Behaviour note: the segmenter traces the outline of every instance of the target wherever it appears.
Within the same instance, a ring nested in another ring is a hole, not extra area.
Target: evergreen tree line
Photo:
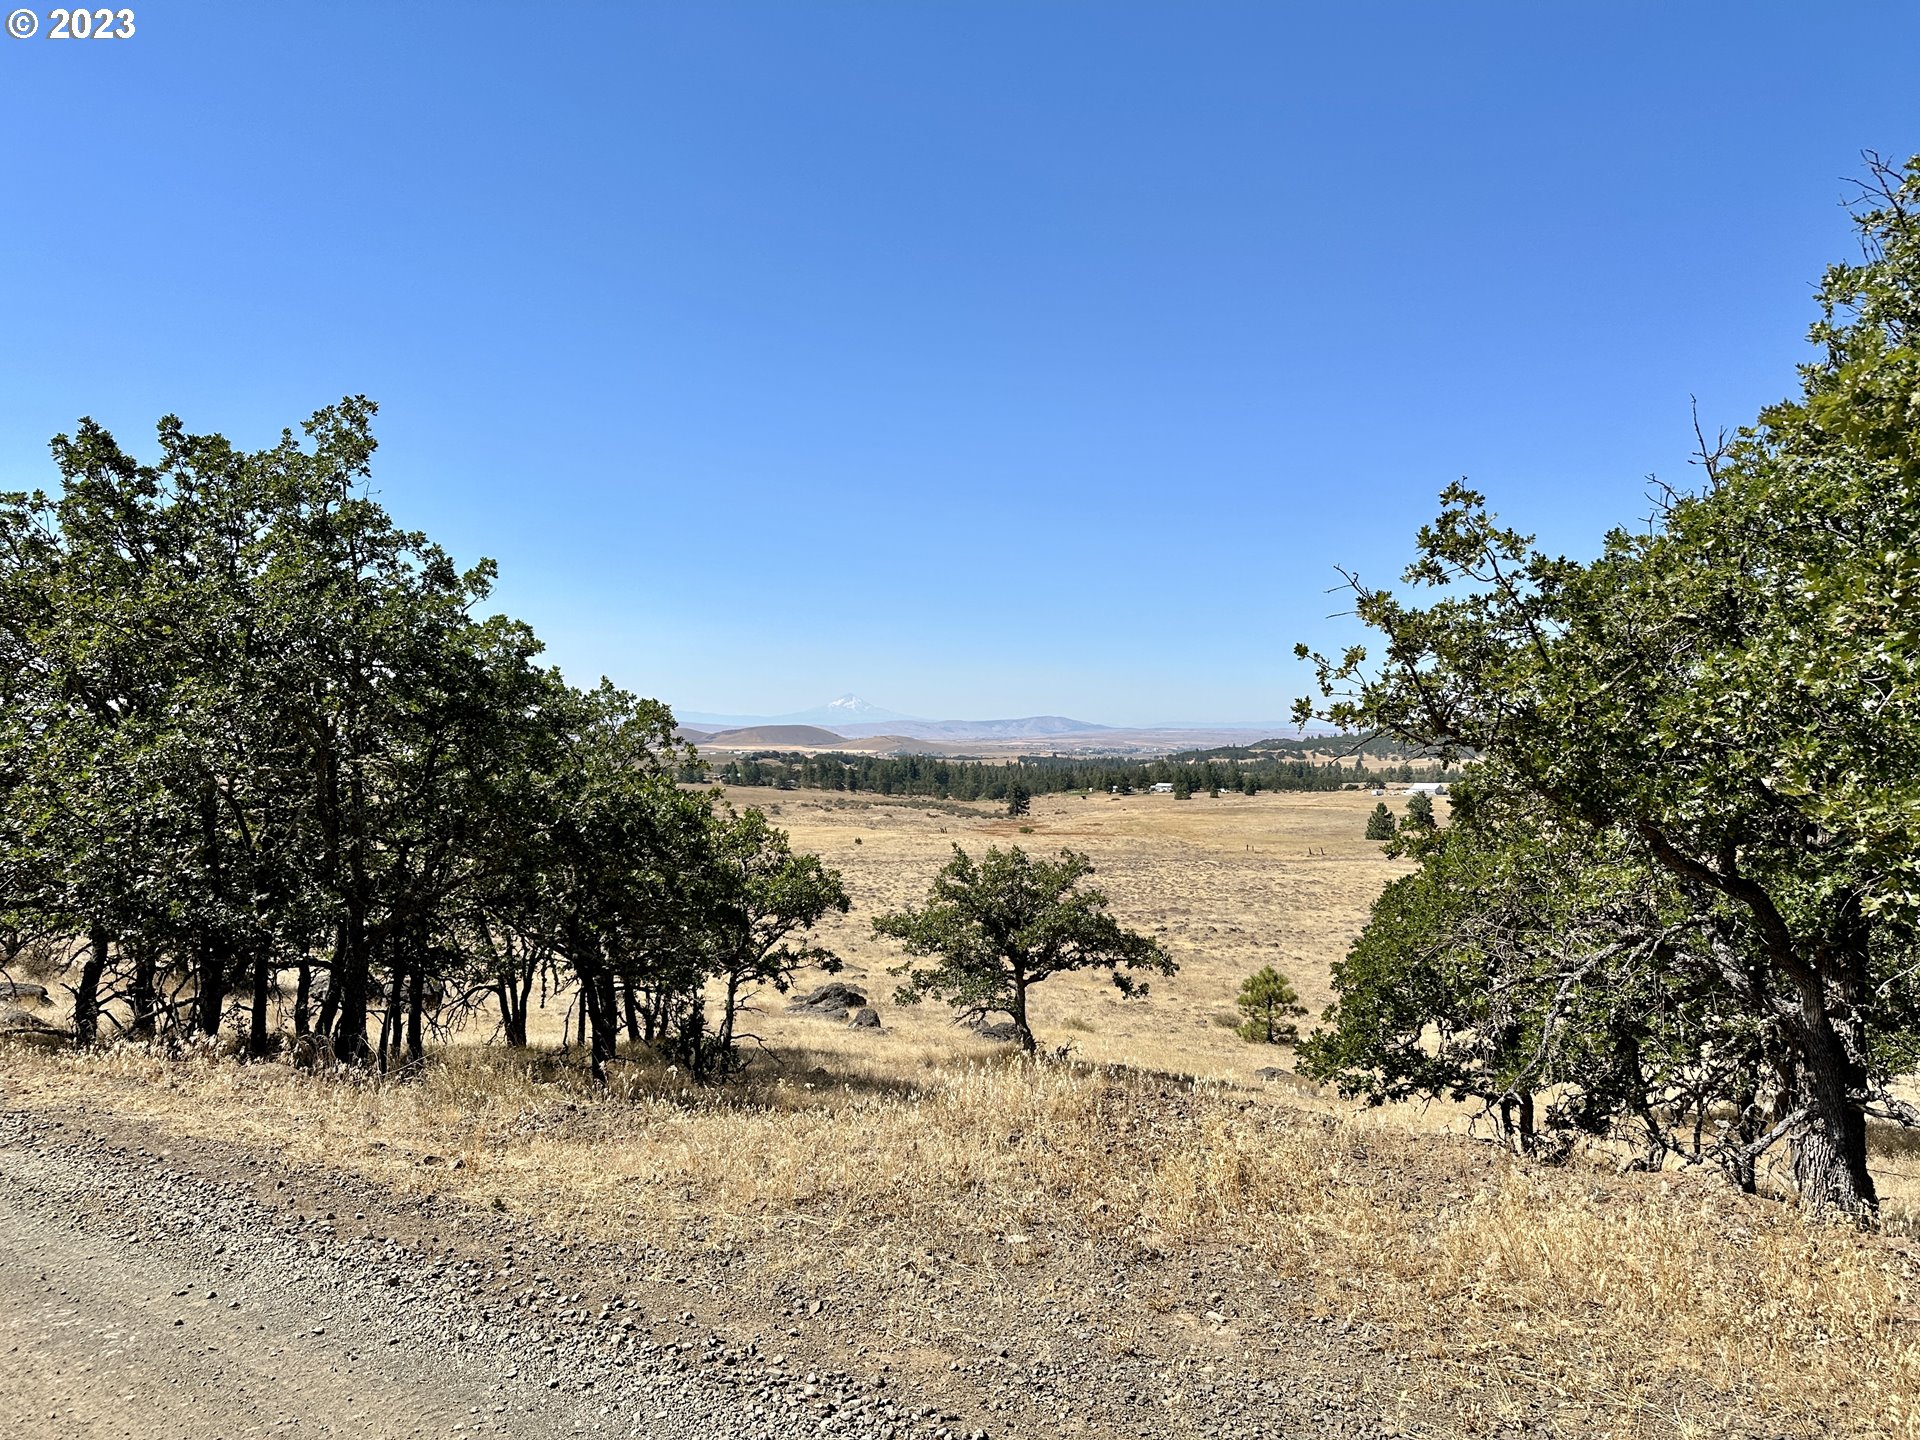
[[[307,1059],[382,1065],[420,1056],[431,1032],[484,1008],[509,1044],[525,1044],[535,988],[571,987],[579,1034],[600,1074],[622,1036],[653,1044],[701,1078],[729,1068],[738,1014],[755,987],[833,958],[805,939],[814,922],[849,903],[837,874],[792,849],[764,817],[677,782],[694,762],[665,707],[602,684],[583,691],[537,662],[541,646],[526,624],[480,613],[494,573],[490,562],[463,571],[422,535],[400,529],[366,493],[375,406],[353,397],[253,454],[163,420],[157,464],[139,464],[91,421],[52,442],[61,492],[0,495],[0,938],[9,975],[34,963],[72,978],[74,1036],[82,1045],[119,1034],[175,1043],[226,1035],[258,1056],[289,1042]]]
[[[1171,784],[1177,796],[1234,792],[1250,795],[1265,791],[1333,791],[1358,782],[1396,783],[1452,776],[1409,764],[1311,762],[1248,751],[1249,758],[1078,759],[1026,756],[1002,763],[917,756],[892,757],[768,751],[718,763],[713,776],[730,785],[817,789],[973,801],[1007,801],[1018,787],[1031,794],[1090,792],[1131,794],[1159,783]]]

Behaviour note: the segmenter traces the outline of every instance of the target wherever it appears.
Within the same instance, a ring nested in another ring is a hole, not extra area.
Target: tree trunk
[[[322,1036],[335,1036],[336,1022],[339,1010],[340,980],[344,967],[344,957],[346,949],[345,925],[337,927],[332,958],[327,970],[327,986],[315,1027]]]
[[[1821,1012],[1820,1024],[1807,1024],[1796,1037],[1801,1055],[1801,1086],[1811,1116],[1794,1150],[1794,1173],[1804,1206],[1854,1216],[1870,1216],[1878,1207],[1877,1191],[1868,1166],[1866,1119],[1859,1098],[1865,1090],[1865,1077]]]
[[[303,952],[298,960],[295,1003],[293,1010],[293,1029],[296,1036],[307,1035],[311,1029],[310,1018],[312,975],[311,958]]]
[[[592,1072],[596,1081],[605,1082],[608,1063],[615,1057],[619,1031],[619,1019],[614,996],[614,980],[610,973],[603,969],[582,977],[581,994],[584,1020],[589,1024],[591,1040],[590,1059]]]
[[[200,1033],[209,1036],[217,1034],[223,1016],[230,980],[230,946],[216,924],[214,930],[200,939],[195,1005],[195,1024]],[[224,895],[224,872],[216,793],[212,781],[202,781],[200,792],[201,859],[210,896],[217,903]]]
[[[1811,1209],[1867,1218],[1879,1208],[1876,1189],[1867,1164],[1865,1102],[1868,1078],[1861,1058],[1866,1052],[1864,1031],[1858,1016],[1866,969],[1867,927],[1857,899],[1843,903],[1826,918],[1825,933],[1810,947],[1798,937],[1764,887],[1738,871],[1732,859],[1713,867],[1681,851],[1652,824],[1638,826],[1659,861],[1684,878],[1719,891],[1746,907],[1759,929],[1772,967],[1793,997],[1780,1016],[1796,1059],[1795,1089],[1810,1116],[1794,1147],[1794,1170],[1803,1205]],[[1836,1015],[1848,1029],[1845,1038],[1835,1024]]]
[[[269,1040],[268,1033],[269,1007],[272,973],[270,946],[263,945],[258,948],[253,964],[251,1007],[248,1042],[248,1054],[254,1058],[263,1058],[267,1053]]]
[[[141,941],[136,944],[133,954],[133,965],[129,998],[131,1009],[131,1034],[148,1040],[153,1037],[158,1006],[156,968],[154,954],[149,942]]]
[[[1027,984],[1024,975],[1016,974],[1013,981],[1012,1002],[1010,1012],[1022,1050],[1026,1055],[1031,1056],[1036,1052],[1036,1040],[1028,1023],[1026,996]]]
[[[727,973],[725,1004],[718,1041],[717,1053],[723,1059],[730,1053],[733,1045],[736,1019],[738,1013],[740,978],[737,970],[731,969]]]
[[[226,943],[223,937],[216,935],[204,939],[200,948],[194,1011],[196,1030],[209,1037],[217,1035],[222,1021],[230,983],[230,969]]]
[[[104,924],[97,921],[89,927],[89,944],[75,991],[74,1010],[74,1033],[76,1046],[89,1047],[96,1043],[98,1036],[99,1004],[99,987],[107,965],[110,937]]]
[[[343,930],[337,971],[329,987],[328,1004],[335,1005],[335,991],[338,995],[334,1053],[343,1064],[365,1063],[368,1053],[367,1028],[371,986],[365,916],[359,897],[349,900],[348,915]]]
[[[406,1029],[406,1045],[409,1062],[417,1062],[424,1059],[423,1025],[425,964],[418,964],[412,967],[409,980]]]
[[[346,873],[343,896],[345,915],[339,970],[331,987],[340,990],[335,1052],[339,1062],[350,1065],[364,1063],[368,1054],[367,1028],[371,991],[371,939],[368,922],[371,909],[371,885],[366,871],[365,834],[366,821],[364,780],[357,765],[353,767],[348,787],[350,813],[349,838],[345,847]]]
[[[503,974],[497,978],[495,989],[502,1020],[502,1029],[506,1044],[513,1048],[523,1048],[527,1045],[525,995],[516,993],[516,987],[509,975]]]
[[[621,986],[625,1022],[629,1043],[636,1046],[640,1045],[643,1041],[642,1029],[637,998],[634,986],[628,983]]]
[[[1810,1116],[1794,1147],[1794,1170],[1803,1205],[1812,1209],[1865,1218],[1878,1210],[1878,1194],[1867,1161],[1867,1131],[1864,1107],[1868,1076],[1858,1056],[1864,1054],[1864,1037],[1856,1033],[1852,1047],[1833,1021],[1836,1007],[1843,1017],[1857,1012],[1844,993],[1830,999],[1828,978],[1810,964],[1802,964],[1789,974],[1798,1005],[1785,1024],[1797,1061],[1795,1087]]]
[[[383,1073],[387,1071],[390,1055],[398,1049],[401,1037],[401,1025],[408,967],[402,958],[395,956],[392,961],[391,981],[384,1010],[377,1055],[378,1068]]]

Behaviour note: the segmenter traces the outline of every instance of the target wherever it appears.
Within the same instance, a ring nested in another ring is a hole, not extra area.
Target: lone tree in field
[[[1396,832],[1396,820],[1384,802],[1377,804],[1373,812],[1369,815],[1366,826],[1365,837],[1370,840],[1391,840]]]
[[[956,844],[953,857],[934,880],[924,906],[877,917],[874,932],[900,941],[911,955],[934,958],[933,966],[901,965],[890,972],[907,978],[896,995],[900,1004],[913,1004],[930,997],[946,1001],[966,1020],[996,1012],[1009,1015],[1023,1049],[1031,1054],[1036,1046],[1028,1017],[1029,989],[1058,973],[1106,967],[1123,996],[1145,995],[1148,987],[1132,973],[1143,969],[1170,976],[1178,967],[1152,938],[1123,928],[1107,913],[1107,896],[1080,883],[1094,871],[1086,855],[1063,849],[1055,859],[1035,858],[1016,847],[1004,851],[994,846],[977,862]]]
[[[1250,1042],[1270,1044],[1290,1043],[1298,1037],[1298,1028],[1294,1021],[1307,1013],[1289,980],[1271,966],[1265,966],[1243,982],[1235,1004],[1245,1018],[1235,1032]]]
[[[1414,791],[1408,798],[1405,818],[1402,823],[1404,828],[1412,830],[1432,830],[1436,823],[1433,803],[1429,795],[1422,791]]]
[[[1031,792],[1023,785],[1016,782],[1009,791],[1007,806],[1007,813],[1010,818],[1019,818],[1027,815],[1031,807]]]

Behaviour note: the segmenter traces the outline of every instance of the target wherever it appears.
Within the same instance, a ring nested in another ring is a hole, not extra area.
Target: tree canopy
[[[1094,871],[1086,855],[1063,849],[1055,858],[1033,857],[1018,847],[990,847],[978,862],[956,844],[952,858],[933,881],[923,906],[881,915],[874,920],[875,933],[900,941],[911,955],[934,959],[931,966],[902,965],[892,972],[907,978],[897,994],[901,1003],[917,1003],[929,997],[947,1001],[963,1018],[978,1019],[990,1013],[1006,1013],[1024,1050],[1036,1049],[1027,1006],[1030,988],[1057,974],[1104,967],[1123,996],[1145,995],[1148,984],[1135,978],[1136,970],[1171,975],[1178,966],[1152,938],[1123,928],[1109,913],[1106,894],[1082,883]]]
[[[1349,966],[1426,965],[1435,1008],[1488,997],[1482,949],[1459,942],[1436,877],[1513,846],[1512,864],[1565,863],[1550,904],[1615,907],[1584,960],[1531,939],[1527,965],[1562,967],[1562,981],[1620,1011],[1628,985],[1643,982],[1699,1013],[1684,1021],[1683,1049],[1744,1024],[1765,1053],[1753,1101],[1771,1121],[1762,1137],[1791,1138],[1800,1190],[1812,1204],[1861,1213],[1876,1204],[1865,1152],[1868,1115],[1912,1116],[1888,1085],[1911,1062],[1920,1004],[1910,960],[1920,889],[1920,564],[1911,543],[1920,523],[1920,158],[1901,169],[1874,162],[1859,216],[1864,258],[1826,271],[1799,395],[1765,410],[1754,425],[1700,446],[1703,482],[1695,492],[1666,491],[1648,528],[1614,531],[1590,564],[1549,556],[1497,521],[1482,496],[1462,483],[1448,488],[1403,580],[1425,603],[1354,581],[1359,617],[1385,638],[1377,664],[1363,648],[1316,661],[1324,699],[1300,711],[1453,754],[1477,752],[1476,784],[1493,805],[1473,832],[1425,852],[1423,876],[1389,891]],[[1618,943],[1636,957],[1633,977],[1580,968]],[[1619,866],[1643,877],[1609,901],[1591,885]],[[1505,1040],[1474,1062],[1496,1073],[1517,1063]],[[1342,994],[1343,1027],[1356,1034],[1358,1005],[1360,990]]]
[[[795,964],[828,958],[803,937],[827,911],[847,905],[837,877],[765,823],[681,782],[702,772],[666,707],[603,683],[582,691],[538,663],[541,645],[525,624],[482,612],[495,573],[490,561],[463,570],[425,536],[399,528],[368,492],[376,406],[350,396],[258,453],[162,420],[157,462],[140,463],[91,420],[52,442],[60,492],[0,495],[0,867],[7,931],[79,937],[83,955],[73,987],[76,1038],[85,1045],[111,1029],[141,1036],[213,1037],[242,1015],[247,1049],[267,1053],[282,1009],[306,1051],[350,1064],[420,1057],[428,1031],[492,997],[509,1043],[524,1043],[533,985],[571,987],[595,1072],[603,1074],[621,1036],[675,1048],[700,1077],[725,1070],[738,1010],[758,983],[782,983]],[[717,1026],[705,1024],[706,986],[718,977],[726,1000]]]

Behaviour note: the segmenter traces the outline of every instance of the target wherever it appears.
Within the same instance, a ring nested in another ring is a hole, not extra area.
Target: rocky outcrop
[[[868,1006],[868,997],[856,987],[839,982],[824,985],[805,995],[799,996],[785,1008],[788,1014],[846,1022],[851,1014]]]

